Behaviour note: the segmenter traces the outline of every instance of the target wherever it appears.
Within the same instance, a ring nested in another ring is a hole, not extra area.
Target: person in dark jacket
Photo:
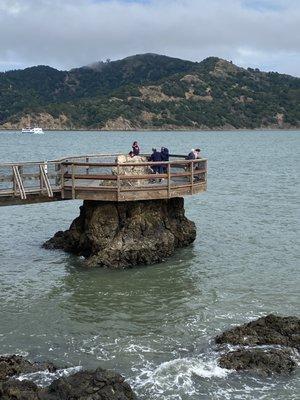
[[[166,161],[165,162],[169,161],[169,152],[168,148],[164,147],[161,147],[161,153],[162,161]],[[163,172],[166,173],[167,171],[167,166],[165,165],[163,165]]]
[[[195,151],[193,148],[186,158],[187,160],[191,160],[196,159]]]
[[[138,156],[140,153],[140,147],[137,141],[134,141],[132,147],[132,149],[134,156]]]
[[[152,153],[150,157],[150,161],[152,161],[156,163],[160,161],[163,161],[161,152],[158,152],[154,147],[152,150]],[[155,164],[151,166],[151,167],[154,173],[162,173],[162,165],[156,164]]]
[[[164,147],[162,147],[161,150],[162,161],[169,161],[169,152],[168,148]]]

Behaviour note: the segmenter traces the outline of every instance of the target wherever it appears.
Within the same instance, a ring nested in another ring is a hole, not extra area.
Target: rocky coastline
[[[283,317],[270,314],[249,323],[229,329],[216,337],[215,341],[219,355],[219,367],[230,370],[234,370],[240,373],[253,373],[261,376],[280,375],[289,375],[295,371],[298,365],[300,344],[300,319],[296,317]],[[31,362],[18,355],[0,356],[0,400],[7,400],[137,400],[137,396],[124,378],[118,373],[100,368],[91,371],[87,370],[81,370],[70,375],[66,375],[54,380],[46,387],[37,386],[32,380],[26,379],[26,374],[42,371],[53,373],[57,372],[59,368],[50,362],[39,363]],[[232,346],[239,346],[233,350],[232,350]]]

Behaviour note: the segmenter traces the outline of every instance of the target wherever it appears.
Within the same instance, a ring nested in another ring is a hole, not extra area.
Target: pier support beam
[[[57,232],[51,239],[44,243],[44,247],[48,249],[60,249],[86,258],[86,265],[91,267],[128,268],[139,265],[144,265],[158,263],[173,254],[176,248],[187,246],[195,240],[196,234],[195,224],[185,217],[184,204],[184,198],[175,198],[167,200],[155,200],[124,202],[113,202],[85,201],[80,208],[80,215],[73,222],[68,230],[64,232]]]

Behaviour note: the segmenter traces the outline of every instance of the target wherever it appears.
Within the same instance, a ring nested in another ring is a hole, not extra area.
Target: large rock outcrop
[[[117,373],[99,368],[93,371],[81,371],[67,377],[62,377],[53,381],[47,388],[38,387],[35,383],[28,380],[19,380],[11,378],[23,373],[34,372],[38,370],[44,370],[47,365],[54,366],[51,364],[45,364],[31,363],[21,356],[11,356],[1,357],[5,369],[0,377],[0,399],[3,400],[97,400],[137,400],[136,396],[129,385],[122,376]]]
[[[55,380],[46,391],[51,395],[43,397],[46,400],[65,399],[84,400],[82,399],[105,400],[136,400],[136,397],[128,383],[126,383],[123,377],[113,371],[105,370],[99,368],[94,371],[81,371],[73,375]]]
[[[216,343],[220,344],[225,343],[236,345],[280,345],[294,347],[300,349],[300,319],[296,317],[282,317],[271,314],[243,325],[235,327],[227,331],[216,337]]]
[[[12,376],[21,374],[22,373],[31,373],[39,371],[44,371],[55,372],[57,368],[51,363],[32,363],[21,356],[17,355],[11,355],[7,356],[0,356],[0,381],[8,378]]]
[[[40,396],[42,391],[35,383],[26,380],[22,381],[12,379],[12,380],[1,382],[0,380],[0,399],[3,400],[45,400],[45,397]]]
[[[73,221],[68,231],[62,232],[57,232],[54,237],[45,243],[44,247],[48,249],[62,249],[68,252],[85,257],[87,266],[96,266],[112,268],[128,268],[133,266],[157,263],[172,255],[176,248],[187,246],[195,240],[196,234],[195,224],[186,218],[184,212],[184,201],[181,197],[168,200],[157,200],[126,202],[107,202],[85,201],[80,208],[80,216]]]
[[[273,373],[280,374],[288,374],[294,371],[297,365],[295,361],[293,360],[291,351],[284,349],[238,349],[240,350],[231,351],[221,356],[219,364],[222,368],[231,369],[238,371],[250,371],[264,375],[269,375]]]
[[[132,157],[128,155],[118,155],[115,160],[116,163],[119,163],[119,167],[113,167],[111,171],[113,175],[120,175],[118,176],[127,175],[133,176],[146,175],[153,173],[153,172],[150,166],[131,165],[121,166],[125,163],[136,164],[147,162],[147,157],[143,156],[136,156]],[[143,186],[146,182],[144,179],[127,179],[125,180],[120,180],[120,185],[123,187]],[[107,186],[116,186],[116,180],[108,181],[110,180],[106,180],[101,182],[102,185]]]
[[[233,345],[239,347],[235,350],[223,353],[219,360],[219,365],[223,368],[256,372],[260,374],[268,375],[272,373],[281,374],[285,374],[293,372],[296,368],[297,364],[294,358],[299,356],[298,350],[300,349],[300,319],[292,316],[284,317],[271,314],[240,326],[235,327],[222,333],[215,338],[216,343],[222,345]]]

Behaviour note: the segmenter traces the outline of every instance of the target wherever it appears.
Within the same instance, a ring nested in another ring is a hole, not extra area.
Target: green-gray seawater
[[[115,369],[125,375],[141,400],[257,399],[297,399],[299,391],[299,370],[289,377],[265,377],[226,371],[217,366],[213,337],[227,328],[270,313],[285,315],[299,315],[299,187],[298,183],[300,136],[298,131],[244,131],[238,132],[49,132],[42,136],[7,132],[0,133],[0,162],[50,159],[79,154],[129,151],[133,140],[139,140],[143,151],[150,151],[153,146],[166,146],[174,153],[187,153],[191,148],[201,146],[203,155],[209,159],[208,192],[185,199],[186,215],[197,224],[198,235],[194,245],[179,251],[165,263],[122,271],[83,268],[81,259],[61,252],[42,249],[41,244],[58,230],[65,229],[78,214],[79,201],[72,201],[0,208],[1,227],[0,256],[1,271],[0,286],[0,354],[19,353],[35,360],[49,360],[64,367],[79,366],[86,368],[102,367]],[[54,377],[43,374],[35,378],[44,384]]]

